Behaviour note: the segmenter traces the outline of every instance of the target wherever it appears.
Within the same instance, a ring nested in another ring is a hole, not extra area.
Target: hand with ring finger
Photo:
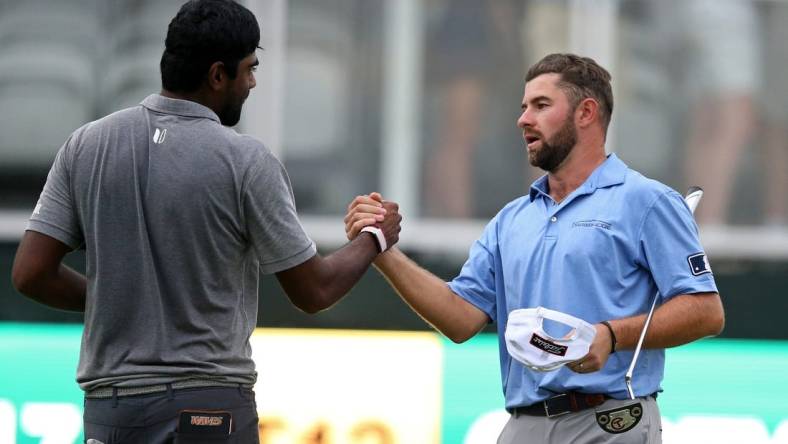
[[[582,374],[595,372],[601,370],[605,365],[611,353],[612,333],[607,327],[600,323],[595,325],[597,332],[587,354],[573,363],[567,365],[571,370],[577,373]]]

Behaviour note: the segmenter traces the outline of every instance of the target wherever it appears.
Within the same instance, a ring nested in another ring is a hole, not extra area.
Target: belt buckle
[[[562,397],[564,397],[569,396],[565,393],[563,393],[550,398],[549,398],[543,402],[546,417],[551,418],[561,416],[570,413],[570,410],[566,410],[558,413],[552,414],[551,415],[550,410],[548,406],[548,401],[556,399]]]

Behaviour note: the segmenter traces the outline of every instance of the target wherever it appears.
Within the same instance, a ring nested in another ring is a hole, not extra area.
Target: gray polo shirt
[[[316,254],[316,249],[297,218],[291,186],[284,167],[262,143],[221,125],[216,114],[198,103],[151,95],[138,106],[123,110],[77,129],[59,151],[27,228],[58,239],[71,247],[86,249],[87,301],[77,380],[84,391],[108,385],[121,386],[149,385],[194,378],[208,378],[226,382],[255,383],[256,374],[248,340],[257,322],[258,272],[273,273],[301,264]]]

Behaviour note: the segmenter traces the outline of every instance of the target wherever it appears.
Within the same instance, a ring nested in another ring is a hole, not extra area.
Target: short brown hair
[[[611,77],[609,72],[596,63],[593,59],[572,54],[556,54],[547,55],[529,68],[525,81],[527,82],[543,74],[554,73],[560,74],[560,80],[558,86],[566,93],[571,105],[574,109],[584,98],[592,98],[600,104],[600,120],[606,133],[611,119],[613,107],[613,97],[611,85]]]

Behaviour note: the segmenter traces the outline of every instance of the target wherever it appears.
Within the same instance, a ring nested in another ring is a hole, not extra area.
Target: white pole
[[[420,131],[423,45],[422,0],[397,0],[384,2],[385,8],[385,23],[384,72],[382,150],[380,170],[382,191],[384,198],[396,201],[400,204],[400,211],[412,218],[416,217],[420,207]]]
[[[285,65],[287,25],[287,0],[246,0],[245,4],[254,14],[260,26],[260,46],[264,49],[256,51],[260,63],[255,74],[257,85],[251,92],[245,104],[240,127],[244,132],[261,140],[281,160],[283,155],[282,141]]]
[[[618,0],[570,0],[569,29],[569,45],[570,51],[576,54],[593,58],[598,63],[609,71],[615,80],[617,78],[616,67]],[[616,119],[612,117],[605,148],[611,153],[615,148],[615,125]],[[617,97],[616,84],[614,80],[613,85],[613,96]]]

